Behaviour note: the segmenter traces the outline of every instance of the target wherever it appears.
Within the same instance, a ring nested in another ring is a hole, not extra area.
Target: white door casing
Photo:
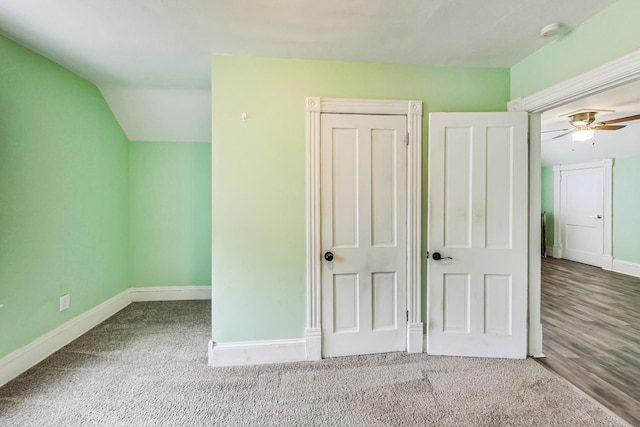
[[[429,158],[429,199],[428,248],[430,255],[428,267],[428,317],[427,352],[431,354],[492,357],[525,358],[527,353],[528,215],[528,147],[527,140],[528,118],[526,113],[431,113],[430,117]],[[434,252],[453,259],[434,260]]]
[[[607,159],[600,161],[568,165],[554,165],[554,256],[592,265],[611,270],[612,262],[611,216],[612,212],[612,175],[613,159]]]
[[[307,101],[307,326],[305,332],[306,360],[319,360],[322,356],[322,329],[323,325],[322,294],[322,272],[324,260],[321,242],[321,205],[320,201],[321,175],[321,113],[403,115],[407,125],[408,143],[406,157],[405,251],[406,305],[408,320],[406,324],[405,347],[408,352],[421,352],[423,347],[423,325],[421,321],[420,237],[421,201],[421,155],[422,101],[366,100],[354,100],[308,97]],[[381,290],[385,287],[381,281]]]
[[[406,169],[406,116],[338,114],[323,113],[321,119],[321,246],[326,258],[322,265],[322,356],[328,357],[398,351],[404,351],[406,347]]]

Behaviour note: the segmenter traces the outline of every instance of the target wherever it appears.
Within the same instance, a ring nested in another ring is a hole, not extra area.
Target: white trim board
[[[136,287],[130,288],[131,302],[152,301],[192,300],[202,300],[211,299],[211,286],[168,286],[164,287]]]
[[[127,306],[131,303],[129,288],[108,300],[70,320],[49,332],[37,338],[27,345],[16,350],[0,359],[0,387],[6,383],[43,360]]]
[[[282,363],[301,361],[307,360],[306,353],[306,341],[303,337],[302,339],[291,339],[275,340],[240,342],[218,343],[209,340],[208,351],[208,365],[216,367]]]
[[[640,277],[640,263],[636,263],[628,261],[613,259],[611,271],[637,277]]]
[[[158,301],[204,299],[211,299],[211,286],[174,286],[172,287],[135,288],[128,288],[110,299],[77,316],[0,359],[0,387],[32,367],[118,312],[133,302],[146,301]]]
[[[565,104],[606,90],[611,89],[640,78],[640,49],[639,49],[614,60],[535,93],[525,97],[514,99],[508,103],[509,111],[526,111],[532,113],[541,113]]]

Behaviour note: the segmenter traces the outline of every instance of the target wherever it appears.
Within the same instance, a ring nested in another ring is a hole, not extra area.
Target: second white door
[[[407,118],[403,116],[321,114],[321,243],[324,259],[321,271],[322,291],[322,356],[327,357],[406,350],[406,152]]]
[[[603,267],[604,241],[603,226],[604,206],[603,202],[604,172],[603,167],[586,167],[561,171],[561,214],[560,218],[563,247],[563,258],[596,266]]]

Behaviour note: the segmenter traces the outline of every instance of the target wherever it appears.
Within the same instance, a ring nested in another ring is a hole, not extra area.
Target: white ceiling
[[[615,131],[596,131],[593,145],[589,142],[575,143],[575,151],[571,150],[571,137],[567,136],[556,139],[552,139],[563,132],[551,132],[542,134],[541,148],[542,154],[542,163],[546,165],[580,163],[608,158],[618,158],[636,156],[640,155],[640,120],[618,123],[627,127]],[[568,122],[567,114],[579,110],[615,110],[612,112],[597,113],[596,122],[609,120],[633,115],[640,114],[640,81],[636,81],[562,106],[546,112],[542,115],[542,131],[571,128]]]
[[[569,30],[616,1],[613,0],[348,0],[0,0],[0,32],[48,57],[100,86],[127,85],[179,89],[205,89],[210,87],[210,54],[225,54],[355,61],[491,67],[510,67],[551,41],[538,37],[540,27],[559,21]]]
[[[86,78],[100,87],[118,116],[128,118],[123,125],[131,139],[163,139],[163,117],[171,117],[172,126],[180,129],[211,128],[205,119],[198,127],[188,120],[181,126],[175,119],[175,109],[205,105],[209,102],[196,90],[210,90],[210,55],[219,54],[395,63],[491,67],[510,67],[553,40],[538,37],[540,27],[555,22],[561,22],[565,30],[570,30],[612,4],[613,0],[313,0],[0,0],[0,32]],[[551,140],[556,134],[543,134],[542,155],[544,164],[575,163],[604,158],[640,155],[640,120],[619,131],[597,133],[595,146],[581,144],[572,153],[570,138]],[[543,114],[543,130],[567,128],[567,120],[556,116],[584,108],[611,109],[617,112],[597,116],[601,120],[640,113],[640,86],[617,89]],[[172,135],[173,140],[206,140],[204,136],[186,132],[181,136]],[[153,117],[140,116],[161,104],[170,112],[156,111]],[[146,108],[124,108],[142,103]],[[155,89],[162,90],[163,103]],[[209,109],[201,108],[210,118]]]

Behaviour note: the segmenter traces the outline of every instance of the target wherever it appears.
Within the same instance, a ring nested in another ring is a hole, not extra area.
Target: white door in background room
[[[605,210],[605,166],[590,164],[568,165],[560,166],[560,209],[559,214],[562,254],[562,258],[601,267],[607,267],[605,252],[604,236]]]
[[[429,138],[428,315],[427,350],[428,354],[488,357],[525,358],[527,352],[528,230],[528,118],[526,113],[432,113],[430,117]]]
[[[321,270],[322,316],[322,356],[327,357],[406,350],[406,183],[407,179],[406,154],[407,117],[403,116],[340,114],[322,114],[320,145],[321,185],[321,246],[324,258]]]

